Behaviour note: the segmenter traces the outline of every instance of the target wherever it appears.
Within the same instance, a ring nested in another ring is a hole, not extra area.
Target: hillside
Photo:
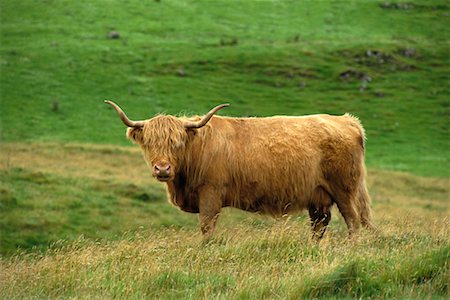
[[[449,4],[445,1],[414,1],[405,6],[373,1],[347,1],[343,3],[331,1],[284,2],[223,1],[113,1],[19,1],[4,0],[0,2],[1,34],[1,141],[89,142],[126,145],[122,126],[110,109],[103,104],[104,99],[116,100],[132,118],[147,118],[159,112],[202,114],[218,103],[229,102],[233,106],[220,113],[236,116],[264,116],[278,114],[295,115],[319,113],[341,114],[349,112],[360,117],[368,132],[368,166],[432,176],[448,176],[449,103],[448,99],[449,65]],[[112,31],[120,33],[118,39],[107,38]]]

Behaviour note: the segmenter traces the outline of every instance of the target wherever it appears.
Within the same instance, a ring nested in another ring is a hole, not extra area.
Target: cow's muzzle
[[[165,182],[170,180],[172,176],[172,169],[170,165],[168,164],[164,165],[160,165],[156,164],[155,166],[154,164],[153,175],[153,176],[157,178],[160,181]]]

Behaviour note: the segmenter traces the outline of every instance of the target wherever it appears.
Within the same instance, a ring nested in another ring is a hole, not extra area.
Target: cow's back
[[[330,176],[336,176],[340,166],[358,150],[358,144],[361,139],[357,121],[350,116],[311,115],[313,116],[291,117],[279,116],[264,118],[242,118],[214,117],[210,122],[204,142],[203,160],[210,160],[210,167],[203,175],[208,184],[227,187],[225,197],[227,204],[246,210],[267,212],[275,214],[304,208],[318,186],[324,186],[328,188]]]

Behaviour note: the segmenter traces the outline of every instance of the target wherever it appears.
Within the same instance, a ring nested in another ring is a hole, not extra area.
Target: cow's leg
[[[360,218],[358,214],[354,204],[356,200],[354,196],[342,194],[336,201],[337,206],[345,221],[348,228],[349,234],[351,236],[358,233],[360,226]]]
[[[211,238],[214,232],[216,223],[222,206],[221,198],[219,193],[210,188],[204,188],[199,194],[199,218],[200,228],[204,239],[207,240]]]
[[[331,215],[330,206],[326,207],[318,207],[312,205],[308,208],[310,219],[311,219],[312,233],[312,238],[318,240],[322,238],[325,232],[331,218]]]
[[[342,186],[333,190],[333,198],[338,207],[338,208],[344,219],[348,228],[349,234],[351,236],[359,231],[360,225],[360,218],[359,213],[357,209],[356,204],[357,198],[356,200],[357,192],[347,187],[342,187]]]
[[[201,211],[200,210],[199,219],[201,231],[205,240],[209,240],[212,237],[215,230],[216,223],[219,215],[219,212],[212,214],[205,213]]]
[[[314,191],[312,197],[311,202],[308,208],[309,214],[311,221],[312,230],[313,238],[318,240],[322,238],[326,230],[326,228],[331,218],[331,213],[330,209],[333,203],[332,199],[330,195],[323,187],[319,186]]]

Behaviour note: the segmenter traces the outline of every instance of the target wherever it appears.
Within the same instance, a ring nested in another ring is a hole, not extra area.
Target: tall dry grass
[[[446,218],[431,220],[419,217],[402,216],[397,219],[382,222],[379,233],[364,232],[355,240],[349,240],[341,229],[332,227],[326,238],[318,244],[310,240],[307,221],[283,220],[264,226],[224,226],[210,243],[203,243],[198,231],[165,229],[160,231],[141,231],[125,234],[121,240],[113,242],[81,239],[69,244],[55,244],[44,254],[21,254],[1,260],[0,293],[4,299],[41,298],[175,298],[199,299],[222,298],[256,299],[265,298],[294,299],[310,297],[348,297],[352,298],[381,297],[423,298],[448,296],[449,271],[448,264],[449,252],[450,220]]]

